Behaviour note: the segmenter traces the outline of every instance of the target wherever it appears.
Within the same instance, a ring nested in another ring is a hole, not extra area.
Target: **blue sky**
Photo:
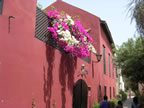
[[[134,20],[132,24],[131,21],[131,20],[128,14],[127,5],[129,1],[130,0],[63,0],[63,1],[72,5],[78,7],[91,13],[101,18],[101,19],[106,21],[108,25],[112,35],[114,41],[116,45],[120,45],[128,40],[128,38],[132,38],[136,32]],[[57,0],[38,0],[38,4],[39,3],[43,5],[43,8],[45,8],[56,1]]]

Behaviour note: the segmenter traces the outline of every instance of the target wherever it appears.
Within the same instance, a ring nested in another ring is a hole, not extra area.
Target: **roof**
[[[100,20],[100,23],[104,31],[105,32],[108,39],[111,44],[113,44],[114,43],[111,33],[107,24],[106,21],[102,20]]]
[[[70,6],[68,7],[72,7],[80,10],[84,12],[93,16],[97,18],[99,18],[99,17],[87,11],[80,8],[67,3],[62,0],[56,0],[56,1],[44,9],[44,10],[48,10],[46,9],[52,6],[56,3],[62,3],[68,5]]]
[[[74,6],[65,2],[61,0],[58,0],[43,10],[47,10],[49,7],[54,5],[55,4],[67,5],[69,9],[70,8],[78,9],[80,11],[86,13],[84,14],[88,14],[94,18],[99,19],[100,20],[100,24],[103,29],[110,44],[114,44],[114,43],[111,33],[107,24],[106,21],[102,20],[98,17],[95,15],[84,10]],[[60,8],[60,5],[59,6]]]

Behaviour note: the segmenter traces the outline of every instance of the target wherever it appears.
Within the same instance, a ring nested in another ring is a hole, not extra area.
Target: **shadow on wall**
[[[62,104],[61,108],[65,108],[66,98],[65,94],[66,88],[66,84],[67,86],[70,91],[72,95],[73,93],[74,78],[74,74],[77,64],[77,57],[70,56],[64,53],[61,53],[61,56],[59,70],[59,80],[62,87],[61,90]],[[44,89],[43,87],[44,93],[44,101],[46,105],[46,108],[51,108],[51,96],[52,92],[53,78],[54,78],[53,75],[54,62],[55,56],[55,48],[52,47],[48,45],[46,45],[46,57],[48,64],[48,68],[43,67],[44,74],[43,78],[44,76]]]
[[[70,91],[72,95],[73,93],[74,78],[74,74],[77,64],[77,57],[70,56],[65,54],[66,53],[61,53],[61,57],[59,71],[59,80],[62,87],[61,90],[62,104],[61,108],[65,108],[66,98],[65,94],[66,88],[66,82],[68,87],[68,88]],[[67,83],[66,81],[67,78]]]
[[[48,63],[48,67],[47,70],[44,66],[43,68],[44,72],[44,89],[43,87],[44,93],[44,101],[46,105],[46,108],[50,108],[51,103],[50,103],[52,91],[53,79],[53,72],[52,74],[53,70],[53,65],[54,67],[53,63],[54,65],[55,53],[55,48],[52,47],[48,45],[46,45],[46,58]]]

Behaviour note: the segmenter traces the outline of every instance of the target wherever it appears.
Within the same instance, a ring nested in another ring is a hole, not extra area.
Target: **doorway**
[[[81,79],[77,81],[74,86],[73,91],[73,108],[87,108],[87,104],[88,92],[88,87],[84,80]]]

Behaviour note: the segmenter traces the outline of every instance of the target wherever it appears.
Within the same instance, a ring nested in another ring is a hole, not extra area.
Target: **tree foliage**
[[[42,11],[43,5],[39,3],[37,4],[38,8],[40,8]]]
[[[130,0],[129,7],[131,8],[129,8],[132,13],[132,19],[135,19],[136,23],[136,27],[138,32],[140,35],[144,35],[144,0]]]
[[[118,65],[119,65],[122,70],[122,75],[129,79],[130,82],[133,82],[130,84],[132,87],[132,84],[144,83],[144,47],[142,43],[142,39],[140,37],[135,39],[130,39],[126,42],[124,43],[119,47],[116,48],[118,49],[114,49],[115,53],[116,53],[115,60]]]

